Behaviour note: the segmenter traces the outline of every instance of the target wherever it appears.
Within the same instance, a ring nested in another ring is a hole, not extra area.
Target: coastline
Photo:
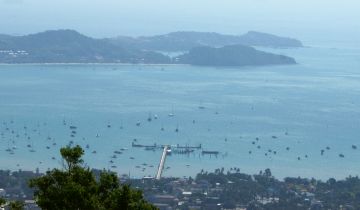
[[[148,64],[140,63],[136,64],[128,63],[0,63],[0,66],[13,65],[109,65],[128,66],[193,66],[190,64]]]

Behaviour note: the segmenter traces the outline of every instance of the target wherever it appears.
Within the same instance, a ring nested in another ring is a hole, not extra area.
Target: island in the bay
[[[115,38],[99,39],[91,38],[73,30],[54,30],[22,36],[0,35],[0,63],[8,63],[12,64],[27,63],[119,63],[142,64],[185,64],[209,66],[250,66],[271,65],[294,64],[297,62],[291,57],[261,51],[254,48],[255,47],[288,48],[303,47],[302,43],[295,39],[281,37],[269,34],[252,31],[240,36],[203,32],[175,32],[163,35],[152,36],[132,37],[128,37],[120,36]],[[172,53],[178,54],[176,56],[168,56]]]
[[[248,66],[271,65],[292,64],[296,64],[295,59],[287,56],[274,54],[261,51],[257,50],[252,47],[241,45],[228,45],[230,46],[219,47],[221,48],[209,47],[197,47],[192,49],[188,52],[175,58],[174,62],[183,63],[194,65],[205,66]]]

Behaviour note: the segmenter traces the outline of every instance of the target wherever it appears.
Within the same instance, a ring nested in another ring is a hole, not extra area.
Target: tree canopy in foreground
[[[30,187],[35,189],[34,197],[37,203],[42,209],[47,210],[69,209],[86,210],[98,209],[117,210],[150,210],[157,209],[156,207],[144,200],[142,192],[137,190],[132,189],[127,185],[121,185],[116,174],[111,172],[103,171],[98,180],[88,167],[84,167],[82,158],[84,151],[80,146],[70,147],[69,146],[59,150],[64,161],[64,169],[54,169],[47,172],[44,176],[30,180]]]

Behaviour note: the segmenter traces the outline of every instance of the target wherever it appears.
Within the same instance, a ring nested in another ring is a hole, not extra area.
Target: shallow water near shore
[[[349,175],[359,175],[360,141],[360,49],[349,49],[311,47],[313,48],[271,50],[271,51],[295,57],[299,65],[258,67],[220,68],[187,66],[101,65],[86,64],[68,65],[0,65],[0,168],[14,170],[34,170],[38,168],[43,171],[53,167],[61,167],[59,148],[70,143],[81,145],[86,150],[85,161],[89,167],[110,169],[121,174],[129,174],[134,177],[155,176],[162,150],[153,151],[132,147],[133,140],[140,144],[150,145],[154,144],[185,145],[195,146],[201,144],[204,150],[219,151],[220,155],[202,155],[201,150],[196,150],[188,155],[171,154],[166,160],[164,176],[193,176],[202,169],[207,170],[236,167],[246,173],[256,173],[269,167],[276,177],[294,176],[311,177],[325,179],[330,177],[343,178]],[[77,126],[76,131],[72,134],[71,125]],[[114,151],[122,152],[113,159]]]

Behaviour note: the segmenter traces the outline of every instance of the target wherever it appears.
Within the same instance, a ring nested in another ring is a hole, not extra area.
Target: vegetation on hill
[[[238,203],[246,204],[248,209],[265,209],[269,210],[286,209],[360,209],[360,181],[359,177],[349,177],[343,180],[335,180],[334,178],[324,181],[314,179],[296,178],[285,178],[282,182],[272,176],[270,169],[266,169],[265,171],[253,176],[241,173],[239,169],[234,168],[227,172],[222,169],[218,169],[213,172],[207,172],[203,171],[197,175],[195,180],[198,182],[208,182],[213,187],[219,185],[221,189],[217,195],[221,198],[221,202],[232,208]]]
[[[176,59],[178,63],[183,63],[195,65],[208,66],[244,66],[267,65],[290,64],[296,64],[296,61],[292,58],[286,56],[263,52],[256,49],[248,46],[238,45],[232,45],[219,48],[205,47],[201,47],[193,48],[190,52],[180,56]]]
[[[110,39],[105,39],[109,42],[120,46],[125,46],[129,48],[142,49],[160,51],[187,51],[193,48],[203,46],[216,47],[220,47],[228,45],[234,45],[239,44],[249,46],[254,46],[269,47],[280,48],[301,47],[303,46],[301,42],[295,39],[277,36],[270,34],[252,31],[240,36],[232,35],[226,35],[217,33],[207,32],[179,31],[181,32],[173,32],[168,34],[152,36],[142,36],[137,38],[121,36]]]
[[[302,46],[300,42],[295,40],[257,32],[250,32],[242,36],[225,35],[214,33],[186,32],[176,32],[165,35],[146,37],[133,38],[129,37],[121,37],[114,39],[96,39],[85,36],[73,30],[54,30],[23,36],[16,36],[0,35],[0,63],[120,63],[143,64],[163,64],[180,63],[200,65],[231,66],[281,64],[296,63],[286,56],[274,55],[257,51],[251,47],[241,46],[245,45],[270,46],[277,47],[297,47]],[[157,51],[191,51],[179,59],[173,60],[168,56]]]
[[[142,50],[126,49],[120,46],[114,45],[103,40],[91,38],[72,30],[57,30],[55,31],[49,31],[23,36],[17,36],[0,38],[0,50],[10,50],[15,53],[6,54],[2,53],[0,55],[0,62],[7,63],[92,63],[90,62],[99,63],[170,63],[170,58],[159,53],[146,51]]]

